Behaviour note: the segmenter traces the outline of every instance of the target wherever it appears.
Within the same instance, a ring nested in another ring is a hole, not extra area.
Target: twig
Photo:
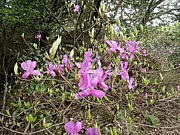
[[[27,130],[29,129],[30,123],[30,121],[25,129],[23,134],[26,134]]]
[[[0,112],[0,115],[11,118],[13,116],[10,116]]]
[[[130,123],[133,125],[139,125],[152,128],[159,129],[157,128],[164,129],[170,129],[179,128],[180,126],[180,124],[175,126],[167,127],[169,126],[163,127],[157,127],[145,124],[139,123]]]
[[[5,60],[5,56],[4,55],[3,62],[3,67],[5,75],[5,84],[4,88],[5,86],[4,91],[3,101],[2,112],[4,112],[4,110],[6,102],[6,95],[8,90],[8,86],[7,73],[5,67],[5,62],[4,64]]]
[[[37,134],[41,132],[46,131],[46,130],[51,128],[55,126],[58,126],[64,124],[64,122],[60,123],[58,123],[54,124],[47,128],[39,130],[29,133],[25,133],[14,130],[10,129],[9,128],[0,126],[1,129],[4,129],[8,131],[12,131],[11,132],[23,135],[30,135]]]

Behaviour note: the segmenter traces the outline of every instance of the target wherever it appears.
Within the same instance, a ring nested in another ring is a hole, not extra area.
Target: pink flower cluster
[[[128,54],[128,53],[130,54],[130,58],[134,58],[134,54],[139,51],[140,51],[140,50],[136,42],[137,41],[129,41],[126,43],[127,47],[128,48],[122,48],[118,46],[118,42],[113,40],[107,40],[106,42],[110,47],[109,51],[107,52],[110,54],[111,54],[117,50],[119,51],[122,59],[126,59],[127,60],[129,59]],[[144,56],[146,52],[143,50]],[[126,49],[127,51],[124,50]]]
[[[35,38],[38,39],[39,42],[41,39],[41,34],[37,34]]]
[[[63,68],[65,67],[68,70],[72,69],[72,65],[70,63],[68,59],[68,55],[66,54],[63,56],[62,63],[63,64],[59,65],[51,63],[48,65],[47,69],[48,70],[44,72],[47,73],[51,75],[53,77],[57,76],[56,75],[56,70],[59,74],[60,72],[63,76],[65,73]],[[32,75],[39,76],[41,74],[40,71],[36,70],[34,70],[35,66],[36,68],[37,62],[35,61],[28,60],[22,63],[21,64],[21,68],[26,71],[24,73],[22,76],[23,79],[26,79],[30,76],[28,75]]]
[[[127,48],[120,48],[122,47],[118,46],[118,42],[113,40],[107,40],[106,42],[110,47],[109,51],[107,52],[110,54],[114,53],[116,50],[120,52],[120,55],[123,60],[123,61],[120,62],[120,64],[121,72],[117,74],[121,75],[121,77],[122,79],[127,81],[129,89],[133,90],[134,89],[133,84],[133,79],[129,77],[127,70],[128,66],[128,62],[124,61],[126,60],[134,58],[135,53],[139,52],[140,50],[140,49],[137,44],[136,41],[128,41],[126,44]],[[140,53],[144,56],[146,56],[146,51],[144,50]]]
[[[79,5],[75,4],[74,5],[74,9],[72,10],[76,13],[79,13],[80,7]]]
[[[111,69],[110,64],[106,70],[105,72],[101,66],[101,63],[97,57],[94,59],[91,58],[91,50],[87,50],[89,51],[85,52],[84,60],[81,64],[75,62],[76,66],[81,69],[79,69],[78,73],[80,77],[80,80],[78,84],[79,90],[79,92],[75,94],[75,98],[77,99],[81,99],[88,96],[89,95],[91,95],[98,98],[102,98],[105,94],[108,89],[108,85],[105,83],[105,79],[112,74],[108,73]],[[122,59],[120,62],[120,70],[116,74],[120,75],[122,79],[126,81],[130,90],[134,90],[133,82],[133,78],[130,78],[128,72],[128,60],[134,58],[135,53],[140,52],[144,56],[146,56],[146,53],[143,49],[142,53],[136,42],[137,41],[129,41],[126,43],[127,47],[126,48],[120,47],[117,41],[109,40],[105,41],[110,47],[109,51],[107,52],[110,54],[114,53],[115,51],[119,51]],[[67,54],[65,54],[61,62],[63,64],[59,65],[56,64],[52,63],[48,65],[46,73],[50,74],[53,77],[55,77],[57,72],[62,74],[63,75],[65,74],[64,69],[65,68],[70,71],[73,67],[71,64]],[[34,61],[29,60],[27,61],[22,63],[21,66],[25,71],[25,72],[22,76],[25,80],[30,75],[40,76],[40,73],[38,70],[33,70],[36,66],[36,62]],[[94,63],[97,62],[97,67],[96,69],[92,69],[92,64],[96,64]],[[145,73],[145,69],[142,69],[142,73]]]
[[[100,60],[99,63],[99,67],[97,69],[93,70],[91,67],[92,61],[93,61],[91,57],[91,52],[90,50],[86,52],[85,53],[85,57],[84,61],[80,64],[76,64],[80,69],[78,73],[80,76],[80,80],[78,84],[80,91],[81,92],[76,93],[75,96],[76,99],[81,99],[88,96],[89,95],[91,95],[98,98],[102,98],[105,94],[105,93],[108,89],[108,87],[105,82],[104,82],[108,74],[107,75],[107,71],[104,71],[101,67]],[[102,91],[96,88],[100,88],[104,91]]]
[[[82,122],[79,122],[75,123],[71,121],[69,122],[67,122],[64,126],[64,127],[66,131],[69,135],[78,135],[78,131],[79,133],[82,128]],[[92,128],[90,127],[86,129],[86,135],[98,135],[98,129],[96,128]]]
[[[44,73],[48,73],[53,77],[57,76],[56,75],[55,71],[58,71],[59,74],[60,72],[63,76],[65,73],[63,68],[64,66],[67,70],[71,70],[73,67],[70,63],[68,57],[68,55],[66,54],[63,56],[62,63],[63,64],[59,65],[51,63],[49,65],[47,68],[47,71]]]

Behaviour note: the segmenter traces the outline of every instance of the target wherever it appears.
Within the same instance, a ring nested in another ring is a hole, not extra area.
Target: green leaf
[[[153,126],[155,126],[159,121],[159,119],[153,115],[147,114],[145,114],[146,121],[147,119],[149,123]]]
[[[14,74],[17,76],[19,76],[18,70],[18,66],[17,63],[15,63],[14,68]]]
[[[71,60],[74,56],[74,50],[73,48],[70,52],[70,55],[69,56]]]
[[[49,51],[50,56],[51,60],[53,60],[56,53],[59,45],[61,42],[61,37],[58,37],[58,38],[53,44]]]
[[[33,118],[32,114],[29,114],[28,118],[29,122],[33,122],[34,119]]]

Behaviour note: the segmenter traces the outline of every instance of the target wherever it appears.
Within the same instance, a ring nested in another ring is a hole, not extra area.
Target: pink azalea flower
[[[68,55],[66,54],[63,56],[62,63],[68,70],[72,69],[72,65],[70,63],[68,59]]]
[[[39,42],[41,39],[41,34],[37,34],[36,36],[36,40],[37,38]]]
[[[133,82],[132,78],[128,78],[130,79],[127,79],[128,87],[130,90],[134,90],[133,83]]]
[[[124,62],[122,61],[120,62],[121,68],[122,72],[123,71],[127,70],[128,64],[128,62]]]
[[[32,75],[39,76],[40,74],[41,73],[37,70],[34,70],[34,68],[35,68],[37,64],[36,61],[26,60],[28,61],[26,61],[22,63],[21,64],[22,69],[26,71],[25,72],[22,76],[22,78],[27,79],[25,78],[29,78],[27,77],[32,74]]]
[[[120,50],[118,51],[122,52],[124,51],[124,49],[119,47],[118,44],[118,42],[111,40],[107,40],[106,43],[111,47],[108,52],[110,54],[116,51],[116,50]]]
[[[80,7],[79,5],[75,4],[74,5],[74,9],[72,10],[76,13],[79,13]]]
[[[47,68],[46,74],[47,73],[48,73],[53,77],[57,76],[56,75],[55,71],[54,70],[56,69],[56,65],[52,64],[51,62]]]
[[[65,74],[63,67],[63,65],[58,65],[57,67],[57,71],[63,75]]]
[[[74,95],[76,99],[81,99],[86,96],[91,95],[98,98],[102,98],[105,94],[105,93],[99,90],[95,89],[98,83],[104,91],[107,91],[108,87],[105,83],[104,81],[107,76],[107,72],[106,74],[100,66],[101,66],[100,60],[98,63],[99,67],[97,70],[92,70],[91,67],[91,63],[92,59],[91,56],[91,52],[90,50],[86,52],[85,53],[85,58],[82,64],[75,64],[81,69],[78,72],[78,73],[80,76],[80,80],[78,84],[79,88],[81,91]]]
[[[91,53],[92,52],[88,51],[86,52],[85,53],[85,58],[83,62],[81,63],[83,64],[78,64],[79,68],[80,66],[80,71],[79,69],[78,73],[81,77],[80,78],[79,84],[78,85],[81,90],[87,89],[85,88],[90,85],[88,83],[90,82],[89,79],[87,72],[87,71],[91,69],[91,59],[92,61],[91,57]]]
[[[120,73],[121,77],[123,80],[127,80],[129,77],[128,72],[126,70]]]
[[[91,67],[91,59],[92,61],[91,56],[91,51],[89,51],[85,52],[85,56],[84,54],[85,59],[84,60],[81,64],[77,63],[76,64],[77,67],[80,68],[79,72],[77,73],[81,74],[86,71],[90,69]]]
[[[97,86],[98,81],[98,77],[95,77],[92,79],[89,74],[86,74],[86,78],[84,78],[84,81],[86,85],[84,86],[82,86],[80,87],[84,89],[82,91],[75,94],[75,98],[78,99],[82,99],[84,97],[88,97],[86,96],[91,95],[98,98],[102,98],[105,94],[105,93],[99,90],[95,89],[96,84]]]
[[[144,73],[142,74],[146,73],[146,69],[144,68],[142,68],[141,71],[141,73]]]
[[[180,85],[176,87],[178,88],[179,91],[180,89]]]
[[[82,122],[78,122],[76,123],[69,121],[71,122],[67,122],[64,126],[64,127],[66,131],[69,135],[78,135],[78,131],[79,133],[82,128]]]
[[[107,68],[105,72],[106,75],[107,73],[108,81],[112,80],[111,79],[111,75],[113,74],[111,71],[112,66],[111,68],[112,63],[110,63]]]
[[[91,128],[91,127],[86,130],[86,135],[98,135],[98,129],[96,128]]]
[[[108,85],[105,84],[104,80],[106,79],[107,75],[107,74],[101,67],[95,70],[90,70],[89,73],[91,73],[94,78],[96,78],[98,83],[103,90],[106,91],[108,90]]]
[[[90,86],[89,82],[90,84],[90,79],[89,74],[88,74],[85,72],[81,74],[79,83],[78,84],[80,90],[84,90],[87,89],[88,86]]]
[[[129,78],[128,71],[127,73],[128,62],[125,62],[121,61],[120,63],[121,67],[121,71],[122,71],[120,74],[122,79],[124,79],[125,80]]]
[[[128,41],[127,44],[128,49],[130,53],[130,58],[134,58],[134,54],[138,51],[140,50],[138,46],[137,45],[136,41]]]
[[[125,51],[123,52],[121,52],[121,58],[124,59],[128,60],[129,59]]]

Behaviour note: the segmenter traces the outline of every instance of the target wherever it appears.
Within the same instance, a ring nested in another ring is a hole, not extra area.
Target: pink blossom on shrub
[[[140,50],[136,42],[137,41],[128,41],[127,44],[128,49],[130,53],[130,58],[134,58],[134,54],[138,51]]]
[[[34,70],[34,68],[35,68],[37,64],[36,61],[26,60],[28,61],[26,61],[22,63],[21,64],[22,69],[26,71],[25,72],[22,76],[22,78],[27,79],[25,78],[29,78],[27,77],[32,74],[32,75],[39,76],[40,74],[41,73],[37,70]]]
[[[121,61],[120,63],[121,67],[121,71],[122,71],[120,74],[122,79],[127,80],[129,77],[127,70],[128,64],[128,62],[125,62]]]
[[[128,87],[130,90],[134,90],[133,84],[133,80],[134,79],[131,78],[127,79]]]
[[[126,70],[120,73],[121,77],[123,80],[127,80],[129,77],[128,72]]]
[[[76,13],[79,13],[80,7],[79,5],[75,4],[74,5],[74,9],[72,10]]]
[[[80,90],[84,90],[88,88],[87,87],[91,84],[89,84],[90,80],[88,79],[90,79],[89,74],[88,74],[85,72],[80,75],[80,79],[78,85],[78,86]]]
[[[41,39],[41,34],[37,34],[35,38],[38,39],[39,42]]]
[[[90,70],[89,73],[91,73],[93,78],[97,78],[98,83],[103,90],[106,91],[108,90],[108,84],[107,86],[105,82],[104,82],[107,76],[107,74],[101,67],[95,70]]]
[[[67,122],[64,126],[64,127],[66,131],[69,135],[78,135],[78,131],[79,133],[82,128],[82,122],[79,122],[75,123],[71,121],[69,122]]]
[[[128,60],[129,59],[128,56],[125,51],[123,52],[121,52],[121,58],[124,59]]]
[[[146,73],[146,69],[144,68],[142,68],[141,71],[141,73],[144,73],[142,74]]]
[[[84,97],[88,97],[86,96],[91,95],[98,98],[102,98],[105,94],[105,93],[99,90],[95,89],[96,85],[97,85],[99,80],[98,81],[98,77],[91,78],[89,74],[86,73],[82,74],[86,77],[83,78],[84,80],[85,85],[84,86],[82,82],[80,86],[79,84],[80,89],[82,89],[81,91],[75,94],[75,98],[78,99],[82,99]]]
[[[62,61],[62,65],[64,65],[68,70],[72,69],[73,66],[71,65],[68,59],[68,55],[66,53],[63,57]]]
[[[91,69],[91,59],[92,61],[91,56],[91,51],[87,51],[86,53],[85,51],[85,57],[84,55],[85,58],[83,62],[81,63],[83,64],[75,64],[80,67],[80,71],[79,69],[78,73],[80,76],[80,80],[78,85],[81,90],[82,90],[86,89],[89,84],[87,83],[91,82],[87,79],[89,79],[87,72],[88,71]]]
[[[51,62],[47,68],[46,74],[47,73],[48,73],[53,77],[57,76],[56,75],[55,71],[54,70],[56,69],[56,65],[52,64]]]
[[[128,62],[125,62],[121,61],[120,64],[122,72],[123,71],[127,70],[128,64]]]
[[[60,74],[64,75],[65,73],[63,67],[63,65],[59,65],[57,66],[57,70]]]
[[[81,63],[83,64],[76,63],[76,64],[80,69],[78,73],[80,74],[89,70],[90,68],[91,70],[91,59],[92,61],[91,57],[91,53],[92,52],[89,51],[85,52],[84,58],[85,57],[83,62]]]
[[[86,131],[86,135],[98,135],[98,129],[97,128],[93,128],[89,127]]]
[[[107,40],[106,43],[110,46],[110,50],[109,48],[108,53],[110,54],[116,51],[116,50],[120,50],[118,51],[122,52],[124,51],[124,49],[119,47],[118,44],[118,42],[111,40]]]

